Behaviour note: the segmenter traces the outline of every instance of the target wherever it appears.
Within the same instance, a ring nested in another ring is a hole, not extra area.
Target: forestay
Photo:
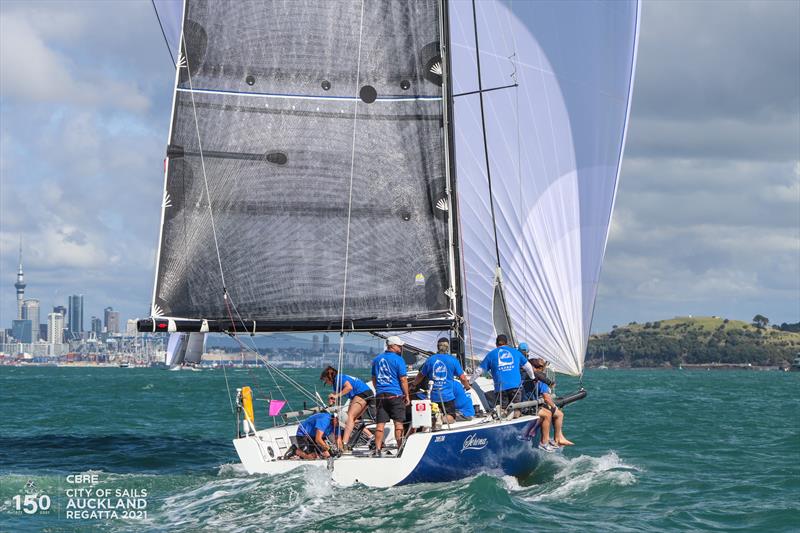
[[[231,316],[222,294],[227,289],[236,319],[269,321],[274,329],[295,329],[297,323],[323,327],[344,319],[345,329],[358,328],[358,322],[378,319],[413,327],[452,321],[455,306],[446,293],[449,286],[448,202],[444,159],[438,1],[384,2],[354,0],[323,2],[315,0],[226,2],[187,0],[183,16],[180,61],[187,67],[178,69],[169,143],[161,235],[152,316],[224,320]],[[161,0],[155,4],[162,21],[175,21],[175,3]],[[175,47],[174,25],[166,24],[165,33],[170,48]]]

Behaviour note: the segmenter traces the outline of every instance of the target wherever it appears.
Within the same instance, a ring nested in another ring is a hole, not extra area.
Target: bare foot
[[[575,444],[565,438],[560,439],[562,440],[555,441],[561,446],[571,446]]]

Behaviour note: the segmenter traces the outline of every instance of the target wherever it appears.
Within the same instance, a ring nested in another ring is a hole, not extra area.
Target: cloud
[[[781,321],[800,321],[800,55],[800,4],[793,2],[648,2],[644,3],[636,83],[628,141],[593,327],[596,331],[633,320],[651,320],[679,314],[715,314],[747,319],[759,311]]]
[[[43,308],[65,303],[67,294],[86,294],[87,314],[98,314],[108,304],[122,311],[123,317],[146,314],[151,288],[163,174],[163,159],[174,75],[151,6],[145,2],[54,2],[0,3],[1,70],[0,91],[0,253],[0,279],[14,279],[20,235],[24,243],[27,296],[41,298]],[[4,328],[15,312],[13,291],[0,291],[0,320]]]
[[[736,2],[698,1],[691,2],[649,1],[643,3],[635,105],[640,116],[678,118],[698,123],[708,119],[729,119],[734,117],[747,121],[790,114],[796,116],[800,107],[800,80],[797,75],[800,17],[800,3],[789,1],[741,0]]]
[[[78,64],[49,46],[41,33],[53,35],[54,24],[40,24],[38,29],[29,20],[53,20],[47,17],[29,17],[25,13],[13,12],[0,12],[0,92],[3,98],[36,103],[64,103],[92,107],[98,106],[121,108],[136,111],[145,110],[150,104],[148,99],[134,86],[104,76],[102,72]],[[78,34],[86,27],[75,12],[65,17],[66,26],[55,35],[63,35],[67,28]],[[72,34],[73,39],[80,36]]]

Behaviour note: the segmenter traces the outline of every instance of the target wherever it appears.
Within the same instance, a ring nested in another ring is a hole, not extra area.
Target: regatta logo
[[[479,450],[485,448],[488,444],[488,439],[479,437],[475,434],[470,434],[465,440],[462,446],[461,454],[462,453],[467,450]]]

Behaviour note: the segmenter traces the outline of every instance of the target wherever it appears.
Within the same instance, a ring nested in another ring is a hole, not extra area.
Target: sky
[[[716,315],[746,320],[759,313],[778,323],[800,321],[800,1],[679,1],[646,1],[643,6],[637,73],[625,156],[592,330],[604,331],[615,325],[689,315]],[[85,323],[109,305],[122,312],[122,320],[149,315],[163,182],[163,164],[175,71],[149,0],[74,2],[0,1],[0,325],[8,328],[16,312],[14,287],[20,236],[23,241],[27,297],[41,299],[43,319],[54,305],[65,305],[69,294],[85,295]]]

